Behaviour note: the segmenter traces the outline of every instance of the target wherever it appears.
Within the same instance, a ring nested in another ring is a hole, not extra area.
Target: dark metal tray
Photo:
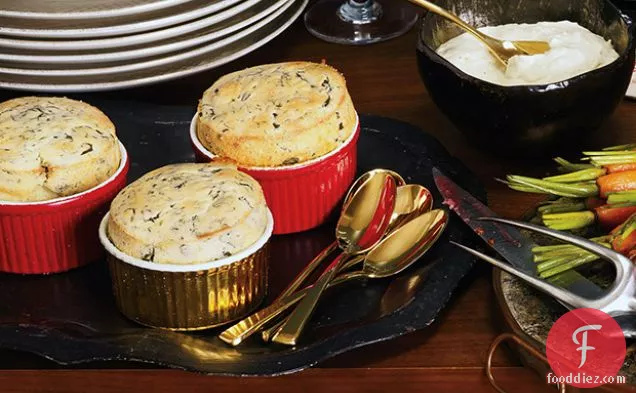
[[[35,277],[0,274],[0,347],[35,353],[63,364],[110,360],[137,361],[219,375],[275,375],[301,370],[340,353],[362,346],[400,336],[430,325],[448,301],[461,279],[470,269],[474,260],[448,243],[449,238],[468,245],[476,244],[472,232],[452,215],[449,227],[436,246],[414,266],[397,277],[349,284],[330,291],[321,303],[300,345],[294,348],[262,344],[256,336],[237,348],[231,348],[216,338],[219,329],[195,333],[179,333],[142,327],[127,320],[116,309],[105,264],[99,263],[63,274]],[[474,176],[458,161],[449,155],[440,143],[418,128],[394,120],[372,116],[361,116],[362,130],[359,143],[359,173],[379,166],[396,170],[409,182],[423,184],[433,192],[436,207],[440,207],[440,197],[432,181],[431,168],[435,165],[480,199],[485,200],[485,193]],[[193,107],[164,106],[117,101],[92,102],[108,114],[117,126],[119,136],[128,149],[132,159],[130,182],[150,170],[166,164],[194,160],[188,138],[188,126],[193,114]],[[308,261],[332,240],[334,223],[330,222],[317,229],[305,233],[275,237],[272,242],[272,262],[269,300],[273,299]]]

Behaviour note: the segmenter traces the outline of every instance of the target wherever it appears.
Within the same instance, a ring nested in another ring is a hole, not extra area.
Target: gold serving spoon
[[[401,185],[397,189],[395,208],[391,217],[387,233],[390,233],[401,225],[422,214],[431,210],[433,201],[432,195],[429,190],[420,185],[413,184]],[[283,320],[275,325],[262,331],[261,335],[264,341],[269,341],[276,331],[282,326]],[[357,255],[345,263],[340,271],[346,271],[364,260],[364,255]],[[298,289],[299,285],[289,292],[287,291],[276,300],[280,301],[290,295]]]
[[[422,213],[394,231],[377,244],[364,258],[364,263],[362,269],[341,274],[328,284],[329,288],[352,280],[365,279],[384,278],[398,274],[409,267],[428,251],[442,234],[448,222],[448,213],[440,208]],[[298,291],[286,298],[284,303],[274,304],[258,312],[259,318],[271,320],[301,300],[311,287],[308,287]]]
[[[403,224],[409,221],[413,218],[431,210],[433,202],[433,197],[428,189],[418,184],[410,184],[398,186],[397,190],[395,206],[393,213],[391,217],[387,233],[392,231]]]
[[[549,43],[544,41],[524,41],[502,40],[486,35],[462,20],[456,15],[426,0],[407,0],[426,9],[456,24],[461,28],[472,35],[486,45],[491,54],[505,67],[507,67],[508,61],[511,57],[519,55],[534,55],[547,52],[550,48]]]
[[[275,303],[283,299],[296,291],[302,284],[328,256],[338,248],[338,244],[335,240],[312,260],[274,301]],[[343,210],[358,192],[361,186],[370,179],[376,176],[383,176],[387,175],[393,177],[398,189],[405,184],[404,179],[396,172],[386,169],[374,169],[363,174],[358,178],[354,182],[350,188],[344,199],[343,206]],[[395,219],[399,219],[399,214],[395,214],[398,208],[398,204],[405,207],[410,203],[404,200],[404,195],[402,198],[402,203],[398,192],[396,199],[396,206],[389,225],[389,231]],[[432,203],[432,197],[426,189],[430,200],[429,207]],[[248,331],[244,338],[248,337],[252,333]],[[400,211],[407,213],[406,209]],[[408,212],[411,213],[410,209]]]
[[[387,190],[381,187],[390,186],[391,190],[390,194],[392,201],[390,208],[382,213],[388,217],[392,214],[395,203],[397,184],[403,184],[404,180],[396,172],[380,169],[367,172],[358,179],[350,189],[346,197],[340,221],[343,216],[368,218],[368,210],[378,207],[370,205],[382,197],[382,193]],[[265,320],[259,317],[260,313],[255,313],[239,322],[222,332],[219,336],[221,340],[231,345],[236,346],[264,326],[272,318]],[[339,242],[334,242],[309,263],[307,267],[301,272],[278,298],[274,301],[270,307],[276,306],[289,295],[295,292],[310,274],[319,266],[321,261],[338,247]],[[384,228],[378,228],[383,230],[382,236],[386,230],[387,223],[383,222]]]
[[[329,265],[324,273],[320,276],[300,303],[293,311],[281,329],[272,337],[272,341],[287,345],[296,345],[297,341],[314,311],[323,292],[349,257],[366,252],[379,242],[385,234],[395,207],[396,189],[397,189],[395,179],[391,176],[387,174],[372,177],[364,183],[345,207],[336,225],[335,236],[342,253]]]
[[[338,247],[337,241],[334,241],[312,260],[294,279],[287,287],[272,303],[272,306],[282,301],[287,297],[297,291],[309,276],[320,266],[324,259],[334,252]],[[265,322],[251,319],[252,323],[248,323],[249,317],[232,326],[221,333],[220,338],[227,343],[236,346],[249,337],[264,326]],[[398,188],[406,183],[404,179],[396,172],[386,169],[374,169],[363,174],[353,183],[344,199],[343,210],[356,194],[364,183],[375,176],[389,176],[393,177]],[[400,202],[400,197],[396,196],[396,207],[409,204],[405,202]],[[393,222],[394,216],[398,218],[394,213],[391,218],[390,227]],[[431,200],[427,205],[432,205],[432,198],[429,191],[429,196]],[[353,266],[353,264],[347,263],[346,268]]]

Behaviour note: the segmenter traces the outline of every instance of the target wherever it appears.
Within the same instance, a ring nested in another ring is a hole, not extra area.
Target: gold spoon
[[[481,32],[472,26],[466,23],[456,15],[426,0],[407,0],[426,9],[456,24],[461,28],[472,35],[486,45],[491,54],[506,68],[509,58],[519,55],[533,55],[547,52],[550,48],[549,43],[544,41],[524,41],[502,40],[492,37]]]
[[[344,208],[336,226],[335,234],[338,245],[343,251],[328,267],[324,273],[320,276],[300,303],[293,311],[281,329],[272,337],[272,341],[287,345],[295,345],[315,309],[324,290],[350,256],[366,252],[382,239],[387,229],[395,207],[396,185],[394,178],[386,173],[378,176],[373,176],[364,183]]]
[[[397,190],[395,208],[391,217],[387,233],[391,233],[392,231],[413,218],[431,210],[433,200],[432,195],[429,190],[420,185],[413,184],[399,186]],[[272,338],[274,334],[283,324],[284,320],[267,329],[264,329],[261,333],[262,339],[267,342]],[[356,265],[364,260],[364,255],[359,255],[346,262],[339,272],[345,271]],[[278,300],[282,300],[294,292],[299,287],[297,286],[293,291],[284,293],[284,296],[279,296]]]
[[[360,202],[368,202],[369,192],[369,188],[372,182],[375,186],[379,179],[384,182],[388,181],[395,187],[399,184],[404,184],[403,178],[395,172],[383,169],[376,169],[363,174],[353,185],[345,198],[345,202],[341,216],[347,214],[349,217],[353,212],[346,212],[347,209],[359,208]],[[223,341],[234,346],[238,345],[247,338],[260,329],[272,319],[264,320],[258,317],[259,313],[255,313],[230,327],[221,333],[218,337]],[[329,246],[309,263],[307,267],[301,272],[285,290],[269,307],[276,306],[287,297],[296,291],[313,271],[321,264],[322,260],[332,253],[338,246],[338,242],[334,241],[332,245]],[[375,190],[379,195],[381,191]],[[351,204],[355,201],[356,205]],[[364,196],[360,195],[364,192]]]
[[[363,266],[361,270],[349,272],[340,275],[328,284],[328,288],[353,280],[375,278],[385,278],[399,273],[409,267],[428,251],[444,231],[448,221],[448,215],[446,211],[441,209],[437,209],[422,213],[390,234],[380,242],[365,256]],[[275,303],[259,311],[251,317],[256,321],[270,321],[294,305],[304,297],[311,287],[307,287],[292,294],[281,303]]]
[[[338,248],[338,241],[334,241],[328,246],[309,263],[283,292],[275,299],[273,303],[280,301],[297,290],[302,284],[315,270],[324,260],[328,256]],[[375,176],[384,175],[388,175],[393,177],[397,187],[403,186],[405,183],[404,179],[396,172],[386,169],[374,169],[363,174],[353,183],[344,199],[343,210],[356,194],[364,183]],[[251,332],[246,332],[248,333],[243,339],[248,338]]]
[[[272,303],[273,305],[278,303],[296,291],[324,260],[328,256],[338,248],[338,242],[334,241],[312,260],[294,279],[287,287]],[[264,324],[259,323],[249,324],[243,322],[247,320],[244,320],[225,330],[219,337],[224,341],[232,345],[238,345],[257,331],[261,329]],[[364,183],[375,176],[387,175],[393,177],[397,186],[401,186],[405,184],[404,179],[396,172],[386,169],[374,169],[363,174],[353,183],[344,199],[343,209],[356,194]],[[347,266],[353,266],[348,263]]]
[[[395,208],[391,217],[389,227],[387,232],[390,232],[396,228],[409,221],[414,217],[431,210],[433,201],[432,195],[428,189],[418,184],[410,184],[398,186],[397,190]]]

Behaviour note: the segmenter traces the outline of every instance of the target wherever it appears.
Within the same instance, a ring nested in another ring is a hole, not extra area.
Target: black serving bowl
[[[417,57],[420,74],[433,100],[445,115],[475,144],[509,154],[522,155],[551,154],[567,145],[571,148],[579,146],[586,135],[598,129],[613,112],[625,94],[634,66],[633,21],[607,0],[437,0],[436,4],[454,12],[464,20],[476,26],[567,20],[573,21],[611,41],[619,56],[615,61],[603,67],[557,83],[527,86],[499,86],[471,76],[458,69],[435,52],[440,45],[463,32],[453,24],[430,12],[422,16],[417,48]]]

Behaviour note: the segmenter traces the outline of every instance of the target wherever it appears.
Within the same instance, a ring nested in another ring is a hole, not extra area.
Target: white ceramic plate
[[[32,54],[32,51],[64,52],[69,51],[93,51],[127,47],[151,43],[158,41],[165,40],[208,29],[221,22],[225,19],[233,17],[246,8],[245,5],[248,1],[244,2],[233,7],[211,15],[183,24],[153,31],[132,35],[101,39],[67,40],[28,40],[22,39],[0,38],[0,48],[7,48],[6,53],[27,53]],[[271,2],[273,0],[263,0]]]
[[[193,0],[1,0],[0,5],[0,17],[44,20],[49,19],[94,19],[125,16],[155,11],[186,3]]]
[[[122,19],[118,17],[100,20],[98,25],[94,22],[87,25],[85,21],[53,21],[25,20],[6,18],[0,18],[0,35],[36,39],[70,39],[106,37],[134,34],[180,24],[218,12],[243,0],[214,0],[206,1],[202,0],[192,3],[188,3],[173,10],[169,13],[164,12],[148,14],[143,20],[129,18],[122,23]],[[23,0],[27,2],[31,0]]]
[[[188,53],[196,52],[195,56],[170,62],[159,67],[115,74],[104,74],[91,76],[78,74],[72,77],[38,77],[19,75],[9,75],[0,73],[0,88],[28,91],[57,93],[80,92],[113,90],[146,85],[178,78],[214,68],[227,63],[245,55],[259,48],[283,32],[301,15],[309,0],[288,0],[285,5],[274,13],[250,28],[248,34],[243,33],[249,29],[241,31],[242,35],[239,39],[230,41],[211,49],[207,47],[197,49]]]
[[[64,78],[93,77],[107,75],[128,74],[152,69],[158,67],[165,66],[189,60],[213,51],[218,50],[256,32],[271,23],[283,13],[292,5],[294,0],[285,0],[282,7],[260,21],[234,34],[227,37],[202,46],[168,55],[138,62],[132,62],[123,64],[104,66],[100,64],[95,68],[90,68],[36,69],[0,68],[0,73],[7,75],[19,75],[29,77],[38,77],[50,79],[57,77]]]
[[[49,72],[44,69],[52,69],[51,65],[67,64],[74,65],[84,65],[99,63],[121,62],[136,59],[161,55],[171,52],[180,51],[199,45],[205,44],[233,33],[253,24],[271,14],[284,5],[287,0],[246,0],[241,4],[214,15],[221,17],[222,22],[215,24],[208,28],[183,36],[173,35],[171,39],[156,43],[152,45],[144,44],[129,48],[123,51],[83,54],[51,54],[43,55],[0,53],[0,62],[26,63],[27,70],[10,67],[4,68],[0,66],[0,71],[10,74],[41,75]],[[55,75],[71,75],[77,72],[66,68],[64,71]],[[236,8],[240,8],[242,12],[228,18],[221,14],[228,13],[236,14]]]

